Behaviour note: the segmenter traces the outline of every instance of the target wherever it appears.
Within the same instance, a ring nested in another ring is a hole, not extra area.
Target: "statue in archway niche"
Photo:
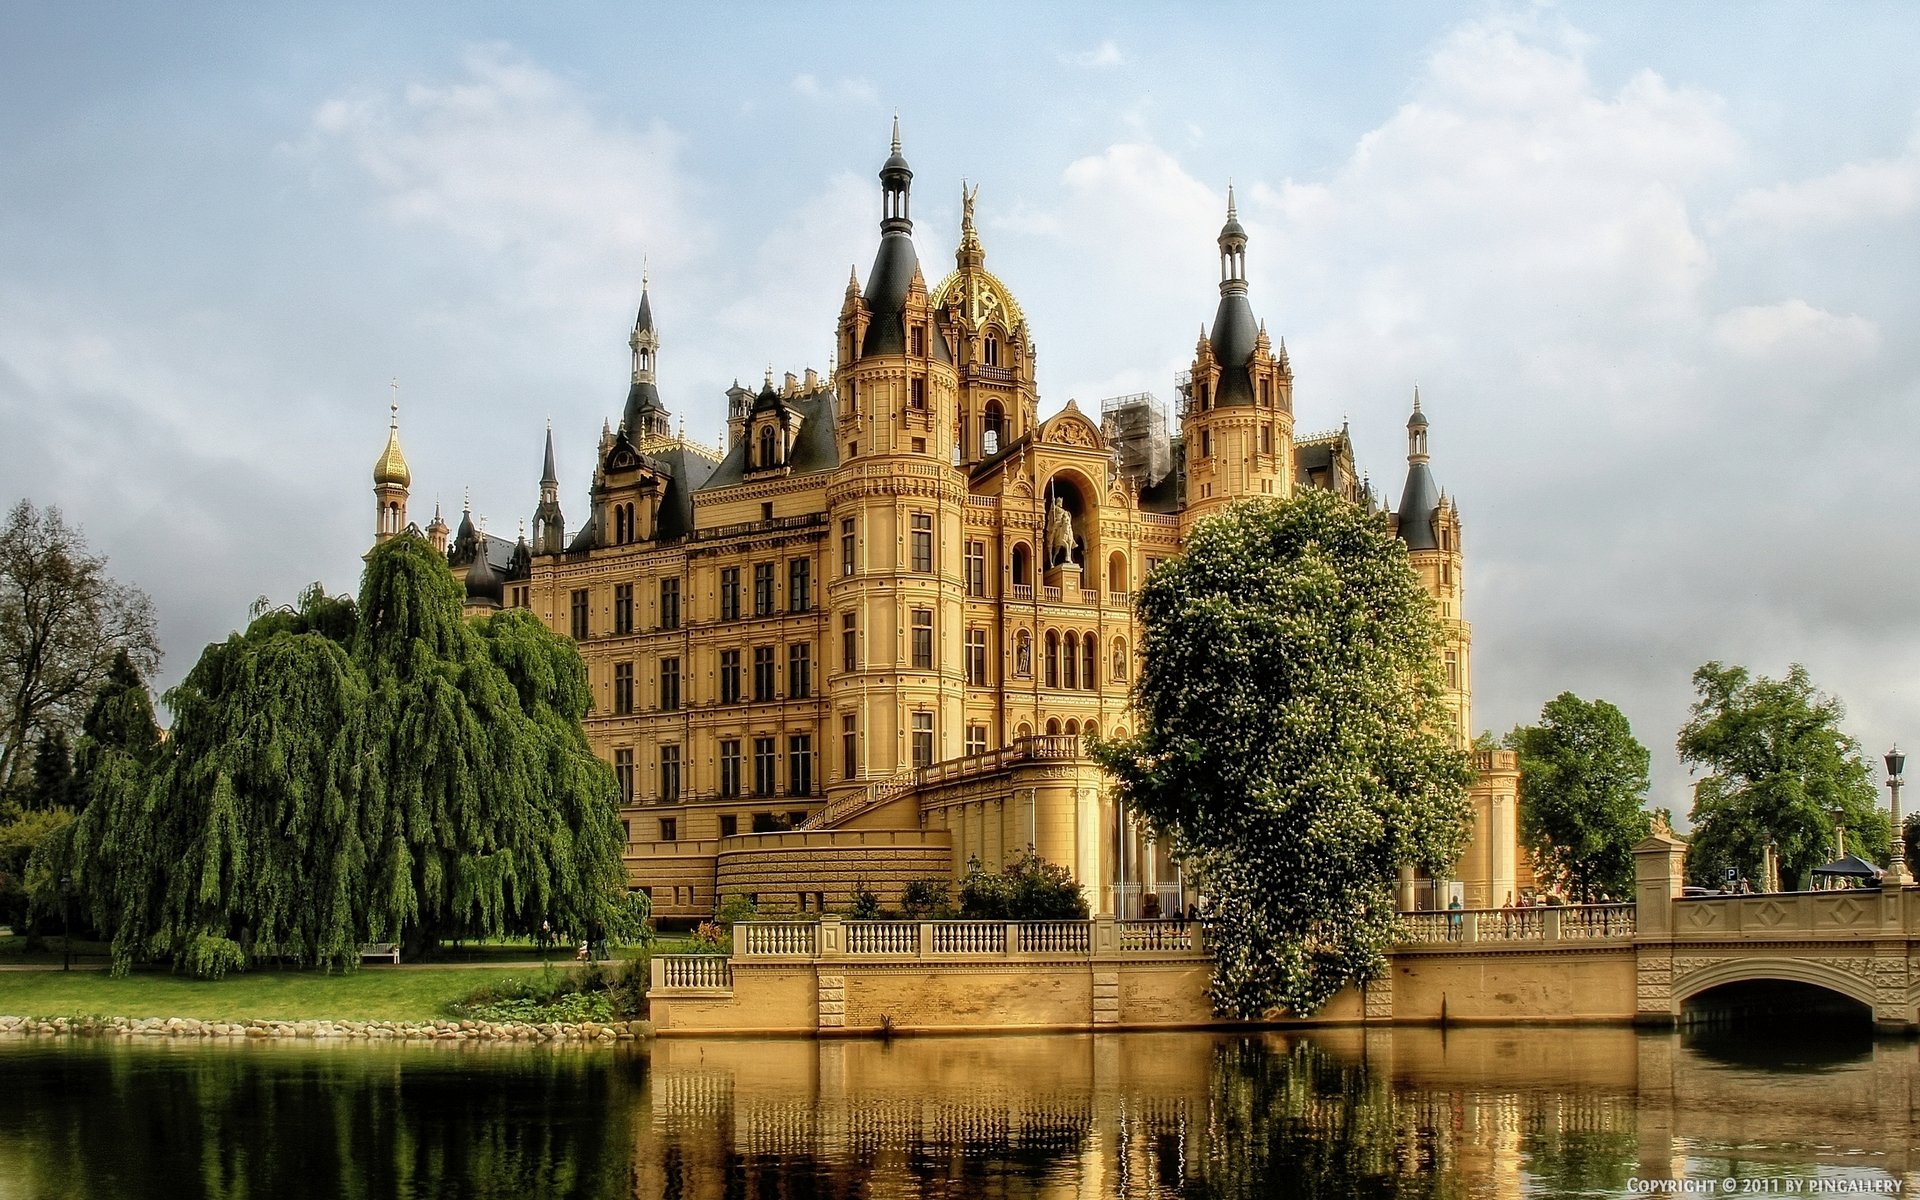
[[[1030,632],[1022,629],[1018,634],[1016,642],[1015,673],[1018,678],[1030,678],[1032,674],[1032,645]]]
[[[1048,566],[1079,566],[1074,556],[1076,548],[1076,539],[1071,515],[1056,491],[1047,515],[1045,532]]]

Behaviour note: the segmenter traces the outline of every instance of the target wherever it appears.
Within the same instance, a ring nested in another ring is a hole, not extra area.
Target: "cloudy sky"
[[[543,423],[554,421],[567,511],[579,517],[596,433],[625,396],[628,329],[645,263],[662,336],[661,387],[692,435],[718,439],[728,383],[827,363],[847,267],[872,261],[888,121],[897,109],[916,176],[916,240],[931,272],[951,262],[962,178],[976,183],[989,263],[1023,301],[1037,335],[1043,411],[1135,390],[1169,394],[1216,299],[1215,238],[1230,180],[1241,201],[1255,310],[1292,350],[1301,431],[1351,424],[1365,469],[1397,500],[1413,386],[1431,417],[1435,471],[1465,516],[1477,726],[1505,730],[1562,689],[1618,702],[1654,753],[1655,800],[1685,810],[1685,776],[1671,750],[1696,665],[1715,658],[1777,675],[1796,660],[1850,706],[1849,729],[1876,753],[1898,736],[1920,744],[1914,444],[1920,413],[1920,6],[1834,3],[1475,5],[1259,5],[1189,16],[1158,6],[951,5],[916,19],[898,7],[519,4],[82,6],[14,0],[0,62],[0,493],[58,505],[160,606],[169,685],[262,594],[288,600],[309,580],[348,590],[374,525],[369,480],[397,376],[416,520],[462,499],[508,535],[534,507]]]

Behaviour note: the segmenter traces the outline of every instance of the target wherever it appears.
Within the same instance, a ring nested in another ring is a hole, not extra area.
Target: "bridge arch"
[[[1673,986],[1673,1002],[1676,1009],[1714,989],[1733,984],[1770,982],[1793,983],[1820,988],[1861,1004],[1871,1012],[1876,1008],[1875,992],[1867,979],[1814,960],[1792,957],[1742,956],[1729,958],[1687,974]]]

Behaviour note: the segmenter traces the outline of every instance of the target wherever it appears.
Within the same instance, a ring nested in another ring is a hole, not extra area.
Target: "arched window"
[[[998,453],[1006,433],[1004,411],[998,399],[987,401],[983,422],[982,453],[988,457]]]
[[[985,339],[984,348],[984,359],[987,366],[999,366],[1000,350],[998,335],[990,332]]]
[[[1045,686],[1056,689],[1060,684],[1060,639],[1058,633],[1050,630],[1046,633],[1045,644]]]
[[[1089,720],[1084,724],[1082,733],[1092,736],[1098,736],[1100,731],[1097,721]]]
[[[1110,679],[1115,682],[1125,682],[1128,677],[1128,661],[1127,644],[1125,638],[1115,638],[1113,643],[1112,660]]]
[[[1079,687],[1079,674],[1078,665],[1080,657],[1080,639],[1078,633],[1070,632],[1065,636],[1063,685],[1068,689],[1075,689]]]
[[[1079,722],[1074,719],[1069,719],[1066,723],[1064,729],[1064,733],[1069,736],[1078,736],[1080,732]]]
[[[1108,571],[1108,592],[1115,594],[1121,594],[1128,591],[1128,575],[1126,558],[1122,552],[1115,551],[1110,557]]]
[[[1033,727],[1030,723],[1022,722],[1017,728],[1017,739],[1023,740],[1033,736]]]
[[[1098,685],[1096,668],[1098,643],[1095,634],[1088,632],[1082,640],[1082,662],[1081,667],[1082,685],[1089,690],[1096,689]]]
[[[775,465],[775,431],[770,425],[762,428],[759,437],[759,459],[757,465],[761,468],[766,468]]]
[[[1048,736],[1059,736],[1061,729],[1060,721],[1056,718],[1048,720],[1046,727],[1046,732]]]
[[[1012,555],[1012,580],[1015,586],[1032,586],[1031,555],[1026,543],[1015,543]]]

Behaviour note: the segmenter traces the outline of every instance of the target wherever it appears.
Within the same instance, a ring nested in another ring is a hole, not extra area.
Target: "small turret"
[[[1397,514],[1397,534],[1412,552],[1439,549],[1435,528],[1435,515],[1440,506],[1440,494],[1429,467],[1428,442],[1428,420],[1421,409],[1417,387],[1414,393],[1413,411],[1408,421],[1408,472]]]
[[[403,531],[407,526],[406,508],[411,479],[411,474],[399,441],[397,423],[397,381],[390,404],[390,425],[388,442],[373,467],[373,488],[377,502],[376,544],[387,540]]]
[[[636,443],[647,437],[671,437],[671,417],[661,401],[656,382],[657,361],[660,339],[655,328],[647,280],[643,274],[643,289],[639,307],[629,341],[632,358],[632,374],[629,393],[623,409],[621,428]]]

